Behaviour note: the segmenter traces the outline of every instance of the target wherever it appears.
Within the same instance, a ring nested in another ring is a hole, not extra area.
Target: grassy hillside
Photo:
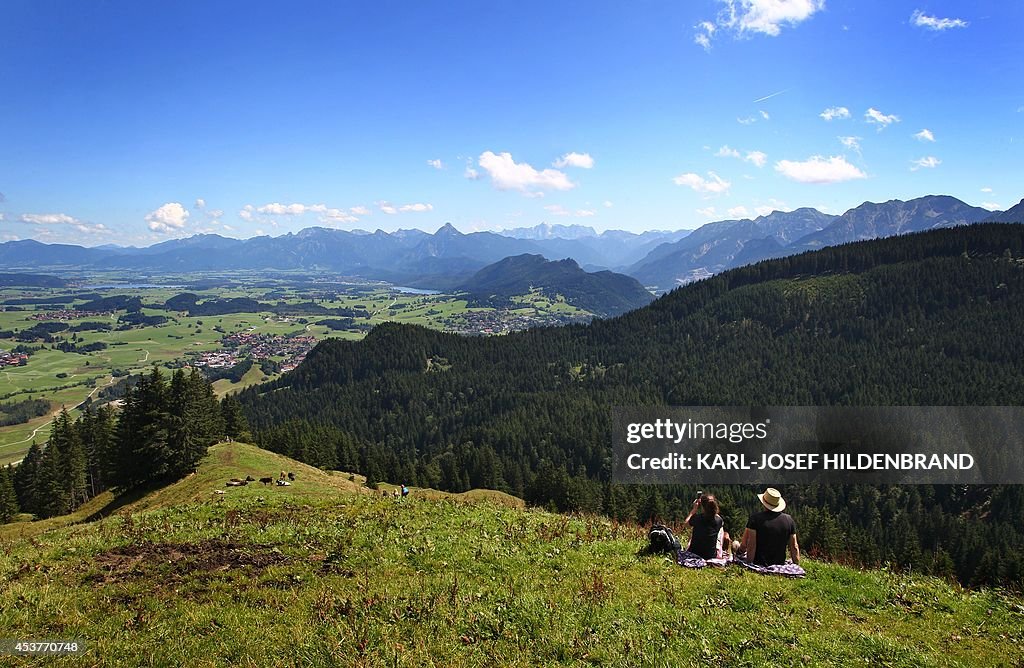
[[[57,524],[27,540],[0,533],[0,625],[6,637],[85,639],[88,654],[58,665],[195,665],[199,666],[398,665],[759,665],[1024,666],[1024,603],[996,591],[968,592],[939,580],[808,563],[809,578],[799,581],[768,578],[734,569],[691,573],[656,557],[639,556],[643,531],[592,517],[567,517],[483,501],[469,504],[415,493],[404,501],[356,492],[358,480],[323,473],[247,445],[217,445],[196,475],[125,505],[112,517],[89,523]],[[228,477],[274,475],[282,469],[298,474],[293,487],[229,489],[221,501],[210,496]],[[16,665],[42,665],[49,660],[23,657]]]

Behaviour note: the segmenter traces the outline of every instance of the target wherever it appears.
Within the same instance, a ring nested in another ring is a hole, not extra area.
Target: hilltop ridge
[[[106,519],[53,528],[22,540],[2,533],[0,623],[11,635],[71,636],[87,643],[82,663],[101,666],[136,666],[141,653],[163,665],[375,665],[431,662],[436,665],[642,665],[652,659],[682,665],[728,661],[744,665],[1005,665],[1024,640],[1022,600],[993,590],[966,591],[935,578],[852,569],[805,559],[808,578],[796,581],[762,576],[737,569],[688,571],[658,556],[642,556],[645,529],[590,516],[565,516],[482,501],[470,503],[413,495],[405,500],[358,492],[349,482],[244,444],[216,445],[194,476],[149,494]],[[197,496],[229,471],[256,473],[272,465],[295,471],[298,479],[290,489],[234,489],[218,501]]]

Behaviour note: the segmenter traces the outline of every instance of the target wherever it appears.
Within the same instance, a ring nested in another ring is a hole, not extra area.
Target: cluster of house
[[[503,309],[482,311],[469,311],[443,320],[445,331],[462,334],[477,335],[488,335],[503,334],[540,326],[555,326],[589,321],[591,316],[586,316],[558,313],[527,315]]]
[[[0,349],[0,367],[24,366],[28,363],[29,355],[25,353],[16,353],[7,351]]]
[[[317,344],[316,337],[307,335],[295,336],[286,336],[241,332],[224,336],[221,341],[224,348],[216,351],[205,352],[198,355],[192,363],[196,366],[214,368],[230,368],[249,356],[256,361],[273,358],[284,358],[281,367],[281,371],[290,371],[301,363],[309,351]]]
[[[109,317],[112,311],[93,311],[71,310],[60,310],[33,314],[28,317],[29,320],[44,321],[56,320],[61,321],[76,320],[91,317]]]

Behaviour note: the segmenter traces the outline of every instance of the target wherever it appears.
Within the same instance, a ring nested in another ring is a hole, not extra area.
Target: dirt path
[[[34,429],[31,435],[20,441],[13,442],[7,445],[19,445],[23,443],[29,442],[35,439],[39,431],[51,425],[56,417],[64,407],[53,409],[46,417],[50,418],[45,422]],[[93,388],[83,401],[90,398],[102,387],[106,387],[114,383],[115,380],[112,376],[105,385]],[[18,464],[21,460],[16,461],[12,464]]]

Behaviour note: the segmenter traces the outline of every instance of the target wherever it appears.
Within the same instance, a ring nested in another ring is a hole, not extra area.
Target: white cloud
[[[749,125],[757,122],[757,117],[751,116],[752,117],[736,118],[737,122],[743,125]]]
[[[399,207],[399,212],[426,212],[433,211],[433,205],[428,203],[415,203],[411,204],[407,204]]]
[[[913,161],[912,162],[914,166],[911,167],[912,172],[922,168],[933,168],[941,164],[941,160],[933,156],[926,156]]]
[[[778,35],[784,25],[794,26],[809,18],[818,11],[824,8],[824,0],[719,0],[727,6],[719,15],[718,23],[736,29],[741,33],[750,32],[774,36]]]
[[[471,166],[467,166],[464,173],[465,178],[472,180],[478,180],[480,177],[479,173],[476,169]]]
[[[562,168],[569,167],[576,167],[586,169],[591,169],[594,165],[594,160],[589,153],[581,153],[571,152],[564,155],[553,163],[554,167]]]
[[[744,158],[744,160],[753,164],[758,167],[763,167],[767,159],[767,155],[760,151],[749,151]]]
[[[770,115],[766,111],[762,110],[761,109],[759,113],[764,120],[768,120],[770,119]]]
[[[56,213],[54,214],[24,214],[19,217],[22,222],[39,225],[56,225],[65,224],[72,225],[80,222],[75,218],[63,213]]]
[[[992,193],[993,191],[994,190],[990,187],[984,187],[980,189],[981,192],[986,193]]]
[[[596,215],[596,211],[591,209],[577,209],[574,214],[577,217],[591,217]]]
[[[967,28],[970,22],[957,18],[940,18],[924,14],[922,10],[918,9],[912,13],[911,18],[913,25],[935,31],[942,31],[954,28]]]
[[[738,150],[732,148],[727,145],[722,145],[714,155],[718,157],[730,157],[745,160],[761,168],[765,163],[767,158],[766,154],[760,151],[748,151],[745,156]]]
[[[673,182],[678,185],[689,187],[695,191],[708,194],[721,194],[729,190],[731,183],[723,179],[713,172],[709,170],[707,179],[695,173],[688,173],[682,174],[673,178]]]
[[[435,169],[440,170],[444,169],[443,163],[441,159],[434,159],[430,160],[426,160],[427,164]]]
[[[52,214],[24,214],[19,217],[19,222],[35,225],[40,227],[39,233],[48,237],[54,235],[48,227],[63,226],[87,235],[108,235],[114,232],[102,224],[84,222],[72,216],[62,213],[54,213]],[[4,215],[0,213],[0,220],[4,219]]]
[[[872,107],[865,112],[865,118],[867,122],[879,125],[880,130],[895,122],[901,121],[897,115],[887,115]]]
[[[713,21],[702,21],[695,26],[694,42],[706,51],[710,51],[713,37],[722,29],[728,29],[737,37],[743,37],[755,34],[778,36],[784,26],[795,26],[825,7],[825,0],[719,0],[723,7]]]
[[[298,203],[284,204],[275,202],[256,207],[248,203],[239,213],[239,217],[247,221],[252,221],[255,215],[268,216],[300,216],[311,213],[318,214],[318,221],[325,224],[353,223],[358,221],[356,208],[369,214],[369,210],[359,207],[347,210],[328,206],[324,204],[308,204]],[[271,225],[276,227],[276,221],[264,221]]]
[[[859,152],[860,150],[860,137],[850,136],[839,136],[838,138],[842,145],[847,149]]]
[[[804,161],[796,161],[782,160],[776,163],[775,169],[789,179],[803,183],[835,183],[867,177],[859,168],[849,163],[843,156],[834,156],[827,158],[816,155]]]
[[[360,216],[364,216],[372,214],[369,208],[360,205],[360,206],[351,207],[349,210],[353,215]]]
[[[615,205],[614,204],[613,202],[609,200],[605,200],[602,205],[606,208],[611,208]]]
[[[1000,204],[991,202],[982,202],[980,207],[993,211],[1001,211],[1002,207]]]
[[[376,204],[381,212],[389,215],[393,215],[398,213],[398,208],[386,201],[377,201]]]
[[[711,206],[699,209],[696,209],[696,212],[701,215],[710,218],[716,216],[716,209],[714,206]]]
[[[920,141],[935,142],[935,139],[933,134],[929,129],[925,128],[919,132],[914,134],[914,137]]]
[[[149,229],[155,232],[165,234],[179,231],[184,228],[189,217],[189,213],[179,202],[171,202],[163,205],[145,216]]]
[[[851,115],[848,108],[840,106],[841,107],[831,107],[826,109],[818,115],[826,121],[831,121],[835,119],[848,119]]]
[[[202,198],[197,198],[195,201],[195,205],[194,205],[196,209],[203,209],[206,207],[206,203],[204,199]]]
[[[749,217],[749,213],[748,209],[744,206],[740,205],[740,206],[733,207],[727,210],[728,215],[733,218],[744,218]]]
[[[500,190],[515,190],[525,193],[537,194],[547,190],[571,190],[575,185],[563,172],[549,168],[539,171],[527,163],[516,163],[509,152],[497,154],[486,150],[478,159],[478,165],[490,176],[492,184]]]
[[[275,203],[277,202],[263,205],[257,208],[255,212],[266,215],[302,215],[311,209],[305,205],[300,203],[287,204]]]
[[[208,210],[207,213],[208,216],[213,219],[218,219],[224,215],[224,211],[220,209],[214,209],[212,210]]]
[[[711,39],[718,28],[709,21],[704,21],[695,26],[696,33],[693,41],[700,46],[706,51],[710,51],[711,47]]]
[[[763,205],[755,207],[755,213],[759,216],[766,216],[773,212],[775,209],[774,207],[766,205]]]

